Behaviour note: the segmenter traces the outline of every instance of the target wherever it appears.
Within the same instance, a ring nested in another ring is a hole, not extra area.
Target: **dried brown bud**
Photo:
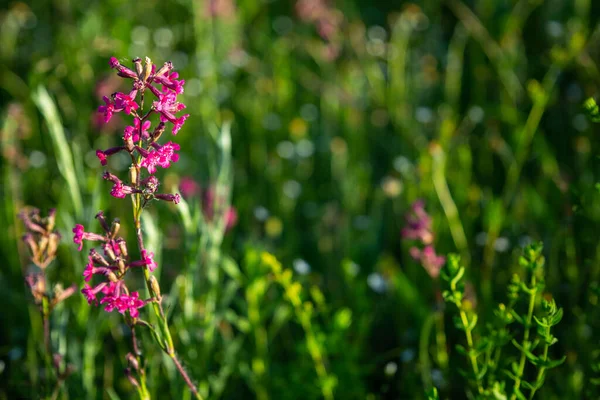
[[[50,258],[54,258],[61,238],[60,234],[54,232],[50,234],[49,239],[47,250],[47,257]]]

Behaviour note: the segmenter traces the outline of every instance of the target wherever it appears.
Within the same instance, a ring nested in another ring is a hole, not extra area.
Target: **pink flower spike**
[[[83,246],[83,244],[84,226],[80,224],[77,224],[73,229],[74,237],[73,239],[74,243],[79,245],[78,250],[81,251]]]
[[[142,253],[142,258],[144,263],[152,273],[155,269],[156,269],[157,265],[153,258],[155,253],[151,252],[150,252],[143,248]]]

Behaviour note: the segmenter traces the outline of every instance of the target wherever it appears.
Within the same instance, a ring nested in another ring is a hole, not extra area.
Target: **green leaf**
[[[565,362],[566,358],[566,356],[564,356],[560,359],[556,360],[548,360],[543,363],[543,366],[548,369],[551,369],[559,366]]]
[[[437,388],[433,387],[431,389],[426,392],[427,399],[430,400],[439,400],[439,396],[438,393]]]
[[[57,164],[61,174],[66,181],[74,212],[77,219],[83,218],[83,203],[79,184],[76,176],[72,152],[63,127],[58,110],[54,101],[50,96],[44,86],[40,85],[32,95],[32,99],[42,114],[47,125],[52,142]]]

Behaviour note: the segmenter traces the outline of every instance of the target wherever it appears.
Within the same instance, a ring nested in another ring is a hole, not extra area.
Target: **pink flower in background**
[[[193,178],[189,177],[182,177],[180,181],[179,187],[182,195],[186,198],[193,197],[199,195],[201,190],[200,186]]]
[[[437,278],[439,275],[441,269],[445,263],[446,260],[445,257],[436,255],[435,250],[432,246],[426,246],[422,251],[416,247],[411,247],[410,252],[413,259],[420,262],[429,275],[433,278]]]
[[[339,10],[332,7],[323,0],[299,0],[296,4],[296,12],[298,16],[303,22],[313,24],[321,37],[327,41],[331,41],[338,35],[343,21],[343,15]]]
[[[401,235],[404,239],[417,240],[424,246],[422,250],[415,246],[412,246],[409,251],[412,258],[420,263],[429,275],[434,279],[438,277],[441,269],[446,261],[445,257],[437,255],[432,244],[435,236],[431,228],[432,222],[431,218],[425,210],[423,200],[417,200],[412,204],[410,212],[406,216],[406,226],[401,230]]]
[[[207,222],[212,223],[214,218],[214,213],[216,198],[216,192],[213,186],[210,186],[203,190],[200,184],[191,177],[182,177],[179,185],[182,195],[186,198],[190,198],[201,194],[201,204],[204,218]],[[236,225],[238,217],[237,211],[233,206],[229,206],[226,210],[223,211],[223,217],[226,231],[231,230]]]
[[[433,240],[434,235],[431,230],[431,219],[424,208],[424,202],[421,200],[416,200],[411,207],[411,213],[406,216],[406,226],[403,228],[401,233],[403,238],[408,239],[419,240],[426,244],[430,244]]]
[[[216,190],[212,187],[210,187],[204,191],[202,198],[202,206],[203,212],[205,219],[209,222],[213,222],[215,203],[217,201],[216,196]],[[228,231],[234,227],[237,222],[237,213],[234,207],[228,207],[224,212],[223,217],[225,221],[225,230]]]
[[[227,19],[232,18],[235,14],[236,9],[235,4],[233,0],[207,0],[205,3],[205,16],[212,18],[220,18]]]

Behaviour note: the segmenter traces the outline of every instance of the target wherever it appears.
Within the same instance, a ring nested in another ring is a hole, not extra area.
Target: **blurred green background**
[[[600,159],[600,135],[581,109],[584,99],[599,93],[600,3],[592,0],[523,0],[369,1],[279,0],[113,1],[35,0],[0,4],[0,305],[0,399],[40,398],[41,320],[22,277],[29,269],[18,213],[26,204],[46,211],[55,206],[63,239],[58,258],[49,269],[52,283],[81,285],[86,257],[71,243],[71,228],[78,222],[98,230],[93,218],[98,210],[121,219],[123,232],[133,238],[130,203],[111,198],[94,150],[118,145],[126,120],[115,118],[107,125],[100,124],[96,110],[103,96],[128,87],[107,66],[111,55],[130,67],[132,58],[149,56],[158,66],[170,59],[186,84],[182,98],[191,116],[175,139],[181,146],[181,160],[160,175],[165,192],[193,180],[200,187],[178,206],[156,203],[145,221],[148,245],[161,261],[159,273],[181,359],[208,398],[308,399],[325,397],[329,387],[339,399],[419,399],[433,383],[445,398],[464,399],[464,379],[455,368],[466,363],[452,348],[463,339],[448,317],[442,333],[429,322],[439,310],[439,285],[410,257],[400,232],[411,203],[422,197],[434,222],[438,253],[459,252],[466,264],[474,303],[482,317],[491,313],[493,302],[502,301],[523,246],[536,239],[545,242],[547,289],[565,311],[553,351],[568,357],[566,363],[551,372],[539,399],[597,398],[591,366],[598,349],[599,309],[590,286],[600,278]],[[77,294],[61,305],[52,316],[53,345],[76,369],[61,388],[58,399],[134,399],[135,393],[122,372],[129,343],[121,315],[104,313]],[[180,378],[158,349],[147,348],[149,386],[154,398],[190,398]],[[301,297],[312,309],[296,308],[260,257],[264,251],[274,254],[302,286]],[[212,186],[230,199],[212,217],[202,212],[202,193]],[[214,222],[230,204],[237,212],[237,224],[229,231]],[[450,363],[440,361],[438,336],[445,332]],[[108,166],[125,177],[127,164],[115,157]]]

